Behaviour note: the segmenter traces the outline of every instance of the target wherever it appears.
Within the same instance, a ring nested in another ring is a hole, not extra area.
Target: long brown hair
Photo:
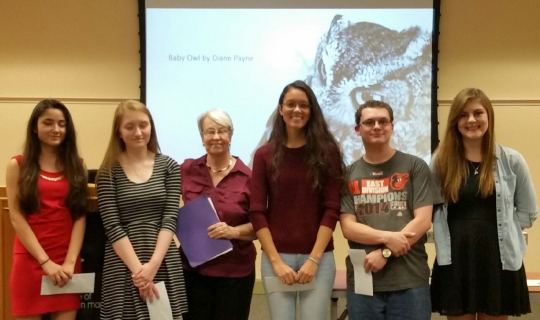
[[[435,153],[435,170],[441,182],[442,193],[446,200],[456,203],[459,199],[459,190],[463,183],[469,174],[469,167],[468,162],[464,155],[465,151],[462,136],[458,128],[458,123],[461,115],[466,104],[471,101],[478,101],[486,110],[488,117],[488,128],[482,139],[482,160],[479,170],[480,177],[479,190],[481,196],[485,198],[491,194],[495,187],[495,183],[493,173],[493,167],[495,163],[495,155],[496,149],[494,131],[494,111],[490,100],[482,90],[473,88],[467,88],[459,92],[452,102],[445,134],[444,139]]]
[[[65,127],[66,133],[64,139],[58,147],[56,156],[58,161],[63,167],[63,175],[69,180],[69,191],[65,201],[65,206],[69,209],[74,220],[86,214],[87,204],[87,184],[86,171],[79,155],[76,140],[76,134],[72,118],[69,111],[64,104],[56,100],[51,99],[47,99],[39,102],[34,109],[27,124],[26,139],[24,144],[23,159],[20,170],[17,193],[19,202],[19,208],[23,214],[28,215],[39,212],[40,208],[39,194],[37,184],[40,172],[39,159],[41,152],[41,142],[38,136],[37,127],[39,117],[48,109],[57,109],[61,111],[65,120]]]
[[[126,111],[137,111],[142,112],[149,117],[151,128],[151,134],[149,142],[147,146],[148,150],[157,153],[161,152],[158,143],[156,130],[154,124],[153,119],[147,107],[141,102],[133,100],[127,100],[120,103],[116,109],[114,116],[111,135],[105,155],[99,170],[97,174],[96,181],[98,181],[99,176],[105,172],[112,174],[111,170],[114,164],[117,163],[120,155],[126,148],[125,143],[120,136],[120,126],[122,122],[122,118]]]
[[[329,176],[343,176],[345,168],[339,146],[331,133],[325,120],[320,106],[312,89],[302,81],[298,80],[285,86],[279,98],[277,109],[281,106],[287,92],[293,88],[301,90],[306,94],[309,103],[311,107],[311,111],[309,119],[303,129],[307,140],[306,147],[306,156],[305,163],[308,169],[308,178],[314,190],[322,188]],[[269,141],[273,146],[273,154],[271,162],[271,169],[273,173],[273,179],[276,180],[283,160],[284,149],[287,141],[287,132],[285,122],[278,112],[276,112]],[[331,155],[337,152],[340,156],[340,168],[335,168],[329,165],[333,163]]]

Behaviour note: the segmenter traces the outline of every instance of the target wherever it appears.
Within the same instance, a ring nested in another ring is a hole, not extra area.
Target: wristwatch
[[[391,257],[392,255],[392,251],[386,247],[382,249],[382,256],[387,259]]]

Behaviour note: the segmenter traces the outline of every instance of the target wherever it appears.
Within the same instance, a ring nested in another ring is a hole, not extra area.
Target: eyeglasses
[[[368,119],[366,120],[361,122],[361,125],[370,128],[374,127],[377,122],[380,127],[384,127],[391,123],[391,120],[387,118],[383,118],[376,120],[372,119]]]
[[[221,137],[224,137],[231,132],[230,131],[228,128],[221,128],[216,131],[215,129],[208,129],[203,132],[203,135],[207,137],[214,137],[216,134]]]
[[[283,106],[289,109],[295,109],[297,105],[301,110],[306,110],[310,108],[310,104],[305,102],[296,103],[296,102],[289,101],[282,104],[282,106]]]

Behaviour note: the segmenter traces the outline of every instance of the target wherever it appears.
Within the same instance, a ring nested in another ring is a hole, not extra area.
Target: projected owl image
[[[431,129],[431,82],[432,62],[431,33],[414,26],[400,31],[392,30],[378,24],[365,22],[352,23],[340,15],[336,15],[330,25],[329,29],[322,37],[317,49],[316,58],[305,80],[315,92],[331,131],[342,147],[346,163],[350,163],[360,157],[363,152],[362,140],[354,132],[354,114],[359,105],[368,100],[374,99],[384,101],[391,105],[394,111],[394,133],[391,145],[399,150],[425,158],[431,153],[430,141]],[[278,114],[276,110],[267,122],[267,126],[259,145],[266,143],[270,135],[272,119]]]

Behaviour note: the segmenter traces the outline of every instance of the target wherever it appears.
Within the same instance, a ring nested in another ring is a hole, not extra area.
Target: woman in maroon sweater
[[[211,199],[221,222],[208,227],[208,236],[212,238],[225,238],[232,241],[233,250],[195,268],[189,266],[187,258],[181,250],[188,305],[188,313],[182,315],[184,320],[203,320],[208,319],[231,320],[248,320],[255,276],[255,264],[256,252],[252,240],[256,239],[248,216],[250,193],[251,170],[237,157],[232,156],[229,151],[234,128],[230,116],[222,109],[213,109],[202,114],[198,120],[198,126],[206,154],[197,159],[186,159],[181,166],[182,190],[182,199],[186,205],[203,194]]]
[[[275,117],[269,143],[259,148],[254,157],[251,191],[250,220],[263,249],[261,272],[272,319],[279,320],[295,319],[297,294],[300,300],[300,319],[326,319],[326,316],[335,276],[332,234],[339,218],[341,179],[343,168],[343,161],[337,143],[329,131],[320,107],[311,88],[302,81],[295,81],[284,88],[279,99],[278,110],[280,114]],[[315,289],[290,292],[268,292],[268,277],[278,277],[283,284],[307,284],[315,280]]]

